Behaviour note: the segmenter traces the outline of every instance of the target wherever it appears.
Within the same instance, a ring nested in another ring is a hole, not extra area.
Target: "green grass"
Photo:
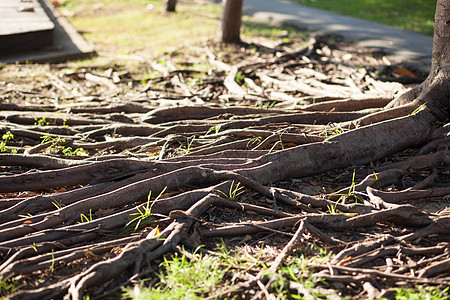
[[[198,45],[202,42],[216,38],[219,27],[222,9],[220,4],[211,2],[199,3],[192,1],[178,1],[176,13],[166,13],[163,9],[163,1],[157,0],[133,0],[129,1],[121,0],[64,0],[58,10],[68,16],[70,21],[75,28],[82,33],[85,39],[93,43],[99,52],[116,52],[122,54],[130,54],[138,52],[144,52],[153,56],[157,56],[167,51]],[[275,37],[294,32],[293,28],[281,28],[274,26],[252,22],[250,17],[244,15],[243,19],[242,34],[249,36],[266,36]],[[148,4],[153,5],[153,9],[147,9]]]
[[[152,57],[159,57],[166,53],[178,50],[185,50],[197,46],[203,46],[206,41],[213,40],[217,37],[220,23],[222,8],[220,3],[179,0],[176,9],[176,13],[166,13],[163,9],[163,0],[63,0],[58,10],[66,16],[74,27],[79,31],[88,42],[92,43],[100,56],[75,62],[75,67],[104,66],[108,67],[112,64],[119,64],[125,66],[129,69],[142,69],[142,63],[131,59],[126,55],[138,55],[150,61]],[[241,30],[243,42],[248,38],[262,37],[282,40],[289,35],[298,37],[300,32],[290,27],[281,27],[253,22],[251,17],[244,16]],[[200,70],[209,69],[209,65],[197,66]],[[158,76],[148,69],[148,77]],[[153,9],[147,9],[147,5],[152,5]]]
[[[217,289],[226,273],[226,269],[222,267],[220,259],[216,257],[204,256],[200,255],[196,261],[190,261],[184,256],[174,256],[169,259],[165,258],[161,266],[164,271],[159,274],[160,283],[149,287],[142,287],[138,289],[127,289],[127,294],[134,299],[202,299],[210,292]]]
[[[317,8],[334,12],[345,15],[377,22],[410,31],[422,33],[428,35],[433,35],[434,14],[436,5],[436,0],[349,0],[291,0],[291,1]]]
[[[431,300],[446,300],[450,299],[449,293],[449,289],[448,287],[442,290],[437,287],[433,287],[429,286],[428,287],[418,286],[414,287],[416,288],[400,288],[396,290],[395,297],[396,300],[420,300],[424,299]]]
[[[110,0],[106,1],[100,0],[65,0],[59,10],[64,13],[68,11],[73,16],[69,18],[74,27],[81,31],[87,40],[94,43],[97,49],[105,51],[115,51],[118,46],[120,54],[128,54],[140,50],[145,50],[151,54],[156,55],[168,50],[196,44],[200,41],[210,38],[215,35],[220,17],[220,6],[215,4],[203,5],[193,2],[187,3],[179,0],[176,13],[167,13],[163,11],[163,1],[153,0]],[[148,4],[153,5],[153,9],[147,9]]]

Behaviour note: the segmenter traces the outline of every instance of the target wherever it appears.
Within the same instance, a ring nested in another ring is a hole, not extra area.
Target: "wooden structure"
[[[0,0],[0,53],[14,53],[39,49],[53,45],[53,31],[55,26],[38,0]]]

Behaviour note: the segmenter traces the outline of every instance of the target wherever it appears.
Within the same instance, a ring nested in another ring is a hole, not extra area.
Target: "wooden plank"
[[[7,63],[14,63],[18,62],[22,63],[29,62],[37,62],[41,63],[46,62],[50,62],[54,63],[66,61],[72,59],[79,59],[96,55],[93,45],[86,42],[73,26],[46,0],[37,0],[41,5],[50,19],[55,25],[55,29],[53,31],[53,45],[44,49],[4,54],[0,53],[0,62]]]
[[[52,45],[53,38],[52,33],[55,27],[53,23],[50,19],[41,5],[37,0],[0,0],[0,53],[14,53],[18,51],[23,51],[41,48]]]

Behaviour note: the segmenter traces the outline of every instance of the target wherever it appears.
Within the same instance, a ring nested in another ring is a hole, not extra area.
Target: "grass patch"
[[[133,59],[133,55],[149,62],[158,57],[180,50],[184,52],[190,52],[184,50],[197,46],[204,46],[206,42],[216,39],[219,28],[222,10],[221,4],[208,1],[179,0],[177,4],[177,11],[173,13],[164,12],[163,1],[154,0],[63,0],[58,8],[61,13],[66,16],[75,28],[83,35],[86,40],[94,45],[96,50],[100,55],[96,57],[80,60],[69,64],[75,68],[96,66],[108,68],[112,65],[119,65],[128,70],[135,70],[139,69],[139,73],[148,73],[148,78],[160,76],[150,69],[142,72],[143,64],[139,59]],[[307,35],[291,27],[280,27],[267,24],[254,22],[250,16],[243,16],[243,23],[241,29],[243,41],[261,37],[287,42],[293,37],[299,38]],[[210,70],[209,63],[204,65],[190,66],[198,71]]]
[[[395,297],[396,300],[420,300],[424,299],[431,300],[445,300],[450,299],[449,290],[450,288],[448,287],[442,290],[440,288],[436,287],[429,286],[425,287],[421,286],[417,286],[414,288],[400,288],[396,290]]]
[[[121,54],[129,54],[138,51],[143,51],[152,55],[159,55],[165,51],[177,48],[190,46],[211,38],[216,34],[221,10],[220,5],[214,4],[200,4],[196,2],[179,1],[176,13],[167,13],[163,11],[163,1],[153,0],[133,0],[129,1],[119,0],[110,0],[106,1],[100,0],[67,0],[58,8],[63,14],[68,15],[71,22],[84,36],[88,41],[94,43],[98,51],[115,51],[118,47]]]
[[[194,261],[189,260],[184,256],[174,256],[169,259],[165,258],[161,266],[164,271],[158,275],[160,282],[152,286],[132,289],[127,289],[127,294],[134,299],[201,299],[210,292],[217,289],[226,273],[226,269],[222,267],[220,259],[216,257],[206,256],[201,255]]]
[[[345,15],[373,21],[410,31],[417,32],[428,35],[433,35],[434,13],[435,13],[436,1],[424,0],[362,0],[358,1],[350,0],[291,0],[294,2],[321,9],[326,10]]]

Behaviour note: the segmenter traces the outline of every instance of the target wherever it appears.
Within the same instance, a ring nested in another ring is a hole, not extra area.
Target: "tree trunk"
[[[242,6],[243,0],[223,0],[222,5],[223,3],[223,10],[221,26],[219,34],[219,38],[221,42],[227,43],[238,42],[240,41],[240,31],[242,11]]]
[[[449,53],[450,45],[450,0],[438,0],[436,8],[435,17],[432,57],[430,74],[426,80],[421,84],[417,98],[420,102],[425,103],[431,108],[435,110],[435,113],[439,119],[446,118],[440,111],[447,108],[448,110],[450,93],[450,57]]]
[[[440,109],[445,108],[448,104],[448,96],[450,93],[450,57],[449,53],[450,43],[450,0],[438,0],[436,6],[434,32],[433,41],[432,58],[430,72],[426,80],[421,84],[408,92],[393,100],[387,107],[388,108],[403,105],[417,99],[423,103],[427,103]],[[430,99],[433,99],[433,103],[429,103]]]
[[[165,8],[167,12],[175,12],[176,8],[177,0],[165,0]]]
[[[450,44],[450,0],[438,0],[436,9],[435,18],[434,32],[433,43],[432,62],[430,75],[434,77],[438,74],[440,70],[447,69],[447,73],[450,65],[450,56],[449,52]]]

